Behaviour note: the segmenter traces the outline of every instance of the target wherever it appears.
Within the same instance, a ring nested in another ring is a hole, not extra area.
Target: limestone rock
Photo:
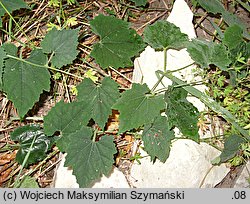
[[[223,179],[229,171],[225,164],[218,166],[212,166],[211,161],[220,154],[220,151],[205,143],[198,144],[193,141],[181,139],[174,142],[170,152],[170,156],[164,164],[157,160],[154,164],[150,161],[150,158],[145,151],[140,150],[141,155],[147,157],[140,159],[141,165],[134,163],[131,170],[131,181],[135,187],[155,187],[176,188],[189,187],[187,188],[209,187],[213,187]],[[155,71],[159,70],[163,70],[164,57],[163,52],[157,52],[148,46],[135,61],[134,66],[133,82],[140,83],[146,83],[151,89],[157,81],[157,77],[155,75]],[[174,4],[172,12],[167,20],[173,23],[180,28],[180,30],[188,35],[190,39],[195,38],[195,32],[192,22],[193,14],[184,0],[176,0]],[[167,70],[175,70],[184,67],[193,63],[193,62],[185,48],[179,51],[175,50],[168,50],[167,55]],[[193,71],[195,69],[201,71],[193,65],[185,69],[174,73],[175,76],[187,82],[196,82],[201,80],[201,77],[197,77]],[[199,99],[192,97],[186,98],[200,111],[206,110],[205,106]],[[163,83],[166,86],[173,84],[169,79],[164,78]],[[194,86],[201,91],[205,91],[206,89],[205,85]],[[208,132],[203,135],[201,133],[200,137],[212,137]],[[180,136],[178,129],[174,132],[176,137]],[[163,86],[159,86],[158,88],[163,88]]]
[[[236,182],[234,186],[234,188],[250,188],[250,161],[248,161],[240,175]]]
[[[145,157],[142,159],[140,159],[141,165],[135,162],[132,166],[131,173],[131,181],[133,185],[138,188],[155,188],[159,187],[164,188],[190,188],[209,187],[213,187],[222,180],[229,170],[224,163],[218,167],[219,166],[213,166],[210,161],[217,157],[221,152],[206,143],[201,143],[199,144],[193,141],[186,139],[181,139],[183,140],[178,140],[173,143],[169,157],[165,163],[163,163],[158,160],[154,163],[150,161],[150,157]],[[140,149],[141,156],[147,156],[146,152]]]

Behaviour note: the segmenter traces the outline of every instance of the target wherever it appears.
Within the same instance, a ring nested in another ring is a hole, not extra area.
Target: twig
[[[109,67],[110,69],[118,74],[131,83],[132,83],[132,80],[127,77],[123,74],[110,66]]]

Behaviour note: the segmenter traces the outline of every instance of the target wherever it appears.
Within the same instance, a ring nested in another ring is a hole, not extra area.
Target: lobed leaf
[[[115,81],[109,78],[104,78],[101,83],[97,85],[90,79],[87,78],[83,80],[83,81],[77,88],[78,92],[78,96],[77,97],[78,101],[84,101],[87,105],[88,103],[91,114],[91,118],[94,119],[97,124],[102,128],[104,128],[109,116],[113,113],[111,108],[115,102],[116,102],[120,95],[118,88],[118,84],[114,82]]]
[[[25,166],[28,166],[29,164],[33,164],[45,158],[47,153],[51,148],[54,143],[55,139],[51,137],[46,136],[39,126],[33,125],[26,125],[28,126],[23,126],[16,129],[11,134],[11,139],[14,141],[18,141],[20,145],[19,149],[16,155],[16,159],[19,164],[22,164],[27,153],[30,152],[30,154],[26,163]],[[34,142],[32,147],[31,145],[34,139]]]
[[[215,43],[216,42],[209,42],[197,39],[193,39],[192,42],[188,43],[187,50],[189,53],[192,59],[203,68],[209,67],[210,64],[213,64],[217,66],[222,70],[227,70],[227,66],[231,63],[231,61],[228,56],[228,53],[226,49],[223,45]]]
[[[142,139],[144,143],[144,147],[147,152],[150,156],[153,161],[157,158],[162,162],[166,162],[166,161],[169,156],[171,144],[171,140],[175,138],[174,132],[169,128],[168,122],[166,117],[161,116],[159,117],[158,117],[150,124],[145,125],[142,135]]]
[[[197,141],[199,140],[198,128],[197,123],[198,125],[198,121],[199,113],[196,107],[186,99],[187,95],[187,91],[182,88],[176,88],[172,86],[168,88],[170,89],[165,93],[165,100],[167,104],[166,114],[168,117],[170,128],[175,127],[179,128],[183,135],[192,140]]]
[[[91,55],[101,67],[106,68],[109,66],[111,66],[115,68],[132,66],[133,64],[131,58],[135,56],[144,49],[145,45],[141,37],[133,30],[129,28],[129,23],[122,20],[116,19],[115,17],[100,15],[90,22],[91,29],[94,33],[100,36],[100,41],[94,45]]]
[[[33,107],[34,103],[38,101],[41,93],[44,91],[42,90],[49,91],[50,89],[50,75],[48,70],[42,67],[38,67],[44,65],[47,63],[47,57],[43,54],[41,50],[33,50],[30,55],[28,60],[19,59],[15,59],[9,58],[5,60],[5,65],[3,77],[3,89],[7,94],[8,98],[13,102],[18,112],[20,117],[24,117],[27,112]],[[17,53],[17,48],[13,45],[8,45],[8,47],[5,51],[11,50],[12,55],[14,48]],[[38,66],[34,65],[37,64]]]
[[[120,122],[119,132],[123,132],[136,128],[152,121],[156,116],[160,114],[160,111],[165,108],[165,104],[162,95],[155,96],[150,94],[150,91],[146,84],[140,85],[142,84],[133,84],[131,89],[124,92],[121,97],[112,107],[120,112],[119,118]]]
[[[114,155],[116,152],[115,144],[113,142],[113,137],[109,136],[102,136],[99,141],[92,141],[92,134],[88,127],[81,127],[83,128],[70,135],[71,139],[68,144],[65,166],[71,166],[73,170],[73,173],[76,177],[78,183],[81,188],[90,187],[98,179],[104,174],[104,175],[108,176],[111,170],[112,170],[112,166],[114,162]]]
[[[51,54],[53,55],[51,60],[52,66],[59,68],[60,68],[65,65],[71,64],[76,58],[78,53],[77,49],[78,41],[78,29],[72,30],[57,30],[54,28],[48,33],[47,33],[45,37],[41,43],[42,48],[44,53]]]
[[[169,49],[180,49],[185,47],[185,45],[188,41],[188,36],[180,31],[180,28],[174,25],[174,24],[164,20],[160,20],[153,24],[154,25],[149,25],[145,28],[144,33],[144,41],[148,43],[151,47],[158,50]]]
[[[89,106],[84,102],[79,102],[65,103],[61,100],[60,102],[56,104],[44,118],[44,130],[47,135],[53,135],[56,131],[60,131],[62,133],[61,138],[57,141],[57,145],[62,152],[66,151],[68,142],[69,142],[71,138],[69,136],[70,134],[75,132],[82,128],[82,126],[87,124],[91,117],[90,114]]]
[[[27,8],[27,9],[29,8],[27,4],[22,0],[1,0],[1,2],[7,10],[10,14],[11,13],[15,10],[17,10],[21,8]],[[2,27],[2,21],[1,17],[6,13],[5,9],[0,5],[0,27]]]

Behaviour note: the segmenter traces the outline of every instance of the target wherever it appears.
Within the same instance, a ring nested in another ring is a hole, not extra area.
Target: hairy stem
[[[84,77],[78,76],[74,74],[58,69],[53,67],[51,67],[47,65],[42,65],[36,64],[20,58],[10,55],[7,55],[7,57],[20,61],[24,63],[26,63],[30,65],[42,68],[45,68],[59,72],[60,72],[67,75],[72,76],[77,78],[84,79]]]
[[[167,69],[167,48],[165,48],[163,49],[164,57],[164,73],[166,73]]]

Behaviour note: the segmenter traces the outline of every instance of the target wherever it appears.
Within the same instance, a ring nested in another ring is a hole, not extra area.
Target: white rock
[[[135,163],[132,167],[131,172],[131,181],[135,187],[155,187],[176,188],[189,187],[187,188],[209,187],[213,187],[223,179],[230,170],[223,164],[220,166],[212,166],[211,161],[221,153],[211,146],[205,143],[198,144],[193,141],[180,139],[174,142],[170,152],[170,156],[164,164],[157,160],[154,164],[150,161],[150,157],[145,157],[140,159],[141,165]],[[163,52],[157,52],[148,46],[135,61],[134,66],[133,82],[140,83],[146,83],[151,89],[157,81],[157,77],[155,75],[155,71],[159,70],[163,70],[163,65],[164,57]],[[195,33],[192,22],[193,15],[188,6],[184,0],[176,0],[174,4],[172,12],[167,20],[173,23],[180,28],[182,32],[187,34],[190,39],[195,37]],[[167,70],[175,70],[193,63],[193,62],[185,48],[179,51],[173,50],[168,50],[167,55]],[[195,66],[191,66],[173,74],[184,81],[191,82],[200,81],[202,77],[196,77],[192,70],[197,68]],[[188,97],[188,100],[200,111],[206,110],[205,106],[199,99],[192,97]],[[170,80],[164,78],[163,82],[165,86],[173,84]],[[201,91],[205,91],[206,87],[202,85],[195,87]],[[146,156],[148,154],[144,151],[140,150],[142,156]],[[181,134],[176,129],[175,133],[177,137]],[[164,88],[161,84],[158,88]]]
[[[65,155],[66,154],[62,155],[62,159],[55,173],[54,186],[52,187],[59,188],[79,188],[79,184],[77,182],[76,177],[72,174],[73,170],[67,167],[64,167],[65,159]],[[92,188],[128,188],[130,187],[124,175],[121,171],[118,170],[118,168],[114,167],[109,177],[107,177],[103,175],[102,178],[93,185]]]
[[[242,171],[234,186],[234,188],[249,188],[250,186],[250,161],[248,161],[246,165]]]
[[[218,167],[212,166],[211,161],[219,155],[220,151],[212,147],[206,143],[202,143],[198,144],[193,141],[185,139],[181,139],[183,140],[178,140],[173,143],[169,157],[165,163],[163,163],[158,160],[153,164],[150,160],[150,157],[145,157],[142,159],[140,159],[141,165],[135,162],[132,166],[131,173],[131,181],[133,185],[138,188],[143,188],[141,187],[150,188],[155,188],[159,187],[164,188],[191,188],[208,187],[212,187],[219,183],[229,171],[225,164]],[[147,156],[146,152],[140,149],[141,156]]]

